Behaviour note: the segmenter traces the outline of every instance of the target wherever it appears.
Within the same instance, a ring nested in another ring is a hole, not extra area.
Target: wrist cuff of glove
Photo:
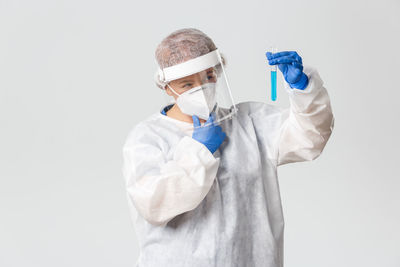
[[[295,83],[290,84],[288,85],[292,88],[294,88],[298,89],[303,90],[307,87],[309,80],[307,75],[303,72],[301,77],[299,81]]]

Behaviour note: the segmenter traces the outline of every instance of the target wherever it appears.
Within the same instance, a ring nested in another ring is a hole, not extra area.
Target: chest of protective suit
[[[253,122],[250,117],[242,117],[238,116],[230,120],[227,120],[220,125],[227,136],[225,140],[218,150],[214,154],[215,158],[220,158],[220,163],[217,178],[222,186],[230,180],[243,189],[248,186],[252,186],[252,182],[257,183],[257,180],[262,178],[260,174],[263,168],[274,168],[270,161],[266,157],[267,153],[266,148],[262,142],[262,138],[258,137],[254,127]]]

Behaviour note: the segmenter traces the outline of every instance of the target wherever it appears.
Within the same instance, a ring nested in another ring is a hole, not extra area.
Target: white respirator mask
[[[167,85],[177,97],[176,102],[178,106],[183,113],[191,116],[195,115],[202,119],[207,120],[214,107],[216,104],[216,96],[215,83],[206,83],[202,85],[192,88],[187,91],[183,93],[179,94],[172,88],[167,83]]]

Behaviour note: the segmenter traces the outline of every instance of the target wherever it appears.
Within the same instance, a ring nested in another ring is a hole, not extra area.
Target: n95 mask
[[[167,83],[167,86],[178,96],[176,102],[178,106],[183,113],[191,116],[195,115],[202,119],[207,120],[216,103],[216,96],[215,83],[207,83],[200,86],[191,89],[181,94],[176,93]]]

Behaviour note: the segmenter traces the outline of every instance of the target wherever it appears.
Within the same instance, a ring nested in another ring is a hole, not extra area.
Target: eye
[[[184,89],[192,87],[192,83],[187,83],[183,85],[182,88],[186,88]]]
[[[208,81],[216,82],[216,78],[215,75],[208,75],[207,77]]]
[[[216,79],[216,75],[215,75],[214,71],[209,71],[207,74],[207,79],[210,80],[215,80]]]

